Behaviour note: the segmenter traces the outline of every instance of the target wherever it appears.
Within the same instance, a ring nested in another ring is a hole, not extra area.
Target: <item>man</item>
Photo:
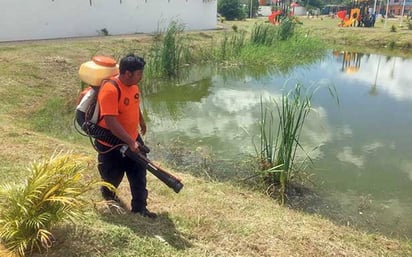
[[[143,76],[143,71],[145,64],[144,59],[133,54],[130,54],[121,59],[119,66],[119,75],[112,78],[118,85],[118,90],[111,82],[107,82],[101,86],[98,96],[98,103],[100,107],[100,120],[98,125],[108,129],[118,138],[127,144],[130,149],[135,152],[139,151],[139,145],[137,141],[139,137],[139,128],[142,135],[146,134],[146,126],[140,108],[140,91],[138,85]],[[125,172],[129,182],[132,197],[131,204],[131,212],[140,214],[145,217],[154,218],[158,216],[146,208],[147,202],[148,192],[146,188],[146,167],[140,165],[129,158],[122,155],[120,151],[112,146],[103,141],[97,140],[96,145],[98,152],[98,168],[102,179],[117,188],[121,182]],[[116,194],[105,187],[101,188],[102,196],[107,200],[116,200]]]

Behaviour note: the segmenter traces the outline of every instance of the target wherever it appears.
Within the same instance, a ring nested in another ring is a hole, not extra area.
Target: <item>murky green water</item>
[[[292,86],[297,80],[308,86],[315,84],[334,85],[339,93],[340,105],[336,104],[325,89],[318,91],[313,100],[314,111],[310,116],[304,128],[302,142],[314,160],[312,171],[315,175],[313,179],[317,186],[316,197],[311,197],[302,208],[306,211],[324,215],[340,223],[359,226],[370,231],[376,231],[395,236],[412,236],[412,61],[395,57],[332,52],[326,58],[314,64],[294,68],[282,73],[270,68],[218,70],[212,68],[192,69],[185,80],[177,84],[156,86],[146,89],[145,105],[148,115],[149,132],[146,139],[150,144],[171,145],[178,141],[185,145],[185,154],[199,154],[206,161],[209,154],[216,163],[240,162],[249,154],[254,154],[253,140],[257,140],[256,130],[259,118],[261,97],[267,99],[279,97],[285,84]],[[221,168],[218,172],[230,177],[237,170]]]

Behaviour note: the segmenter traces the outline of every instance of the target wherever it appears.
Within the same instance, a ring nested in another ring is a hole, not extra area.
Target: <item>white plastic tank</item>
[[[91,59],[93,60],[81,64],[79,71],[79,76],[82,81],[89,85],[94,86],[100,86],[100,84],[103,79],[107,79],[118,74],[119,72],[118,67],[116,62],[113,58],[105,56],[96,56]]]

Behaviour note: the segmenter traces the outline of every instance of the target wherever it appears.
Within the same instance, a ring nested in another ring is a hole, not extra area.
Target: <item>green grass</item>
[[[260,22],[255,22],[251,28],[251,31],[243,30],[236,32],[225,32],[223,38],[220,39],[220,44],[216,55],[219,62],[227,63],[231,66],[261,67],[270,66],[282,71],[286,71],[294,65],[301,64],[308,64],[315,61],[324,56],[326,48],[326,45],[316,38],[308,37],[300,31],[296,31],[294,22],[290,21],[283,23],[283,26],[278,27],[268,23]]]
[[[339,19],[325,16],[317,18],[298,17],[299,22],[303,25],[296,26],[296,30],[311,38],[316,38],[321,39],[324,44],[331,48],[338,50],[346,49],[348,51],[357,51],[367,53],[371,52],[376,53],[381,53],[387,55],[394,55],[412,58],[412,51],[410,51],[412,44],[411,30],[406,26],[402,28],[398,29],[396,33],[391,33],[389,28],[393,25],[398,26],[400,22],[398,18],[389,19],[385,27],[384,22],[377,21],[374,28],[354,27],[350,27],[346,28],[338,27]],[[222,24],[217,24],[228,29],[235,22],[240,30],[251,31],[254,25],[258,22],[267,22],[267,18],[263,17],[262,18],[242,21],[226,21]],[[387,49],[386,47],[391,41],[395,42],[394,49]]]

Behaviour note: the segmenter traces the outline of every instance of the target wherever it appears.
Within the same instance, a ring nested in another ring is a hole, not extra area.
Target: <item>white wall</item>
[[[273,7],[269,6],[259,6],[258,13],[259,16],[270,16],[272,12],[271,9]]]
[[[273,7],[269,6],[259,6],[258,15],[263,16],[270,16],[271,12],[272,14],[271,8]],[[306,8],[304,7],[298,6],[300,7],[295,7],[295,11],[294,15],[297,16],[301,16],[306,15]]]
[[[104,28],[112,35],[142,33],[150,33],[165,29],[173,19],[185,25],[186,30],[200,30],[216,28],[217,0],[0,0],[0,41],[60,38],[69,37],[94,36]]]

